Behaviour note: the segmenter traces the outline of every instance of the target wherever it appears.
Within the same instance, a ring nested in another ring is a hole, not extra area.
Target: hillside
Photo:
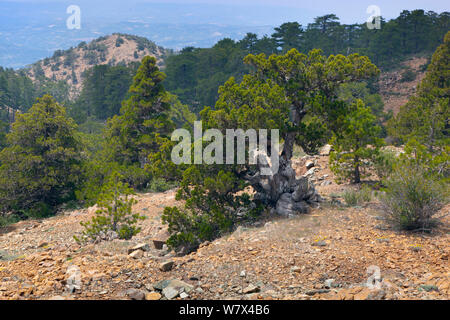
[[[379,94],[382,96],[385,107],[385,111],[389,111],[392,110],[394,114],[397,114],[401,107],[408,101],[410,97],[414,95],[416,91],[417,85],[421,82],[425,75],[426,68],[428,61],[427,57],[422,57],[414,56],[416,57],[411,57],[399,64],[399,67],[394,70],[390,70],[382,72],[378,81],[379,89]]]
[[[158,66],[163,66],[164,62],[164,58],[167,52],[164,48],[158,46],[154,43],[145,38],[136,36],[115,33],[109,36],[99,38],[88,43],[82,42],[75,48],[64,50],[56,50],[52,57],[36,62],[27,69],[27,74],[35,81],[43,77],[56,81],[64,81],[69,85],[71,98],[75,97],[81,90],[83,81],[83,73],[94,66],[101,64],[106,64],[114,66],[119,65],[127,65],[132,62],[140,62],[144,56],[148,55],[153,56],[157,59]]]
[[[351,185],[337,185],[328,167],[328,156],[295,158],[294,167],[299,175],[306,171],[305,161],[315,162],[312,178],[327,201],[308,214],[289,219],[282,219],[270,216],[252,225],[241,226],[234,232],[212,242],[204,242],[198,251],[181,257],[158,245],[167,238],[166,226],[162,225],[160,218],[163,208],[176,203],[174,190],[161,193],[139,194],[133,211],[143,213],[147,218],[142,224],[142,232],[131,241],[117,239],[81,247],[71,237],[81,230],[80,222],[91,218],[97,208],[62,212],[53,218],[40,221],[24,221],[0,230],[0,299],[150,299],[296,299],[307,300],[326,299],[349,300],[380,299],[447,299],[450,293],[448,267],[448,221],[431,235],[418,233],[412,236],[391,229],[383,220],[379,202],[374,200],[361,206],[347,207],[342,203],[342,193],[355,187]],[[369,290],[365,285],[371,273],[367,271],[370,266],[379,266],[382,280],[380,290]],[[142,249],[133,250],[136,245]]]

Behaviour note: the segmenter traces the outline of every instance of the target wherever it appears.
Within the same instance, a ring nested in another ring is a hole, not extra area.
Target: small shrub
[[[344,192],[342,196],[343,196],[345,203],[349,206],[353,206],[360,205],[367,202],[370,202],[372,198],[372,191],[368,186],[364,186],[359,190],[349,190]]]
[[[360,189],[359,194],[360,203],[366,203],[371,201],[372,199],[372,189],[366,185],[365,185]]]
[[[118,37],[116,40],[115,46],[118,47],[122,46],[121,45],[122,43],[123,45],[124,41],[121,37]]]
[[[428,175],[426,169],[418,166],[410,167],[403,166],[397,169],[397,171],[385,181],[386,188],[384,193],[381,197],[387,220],[392,224],[402,229],[409,230],[421,229],[426,230],[432,227],[434,224],[433,216],[441,209],[444,203],[448,201],[448,191],[448,186],[444,186],[434,178]]]
[[[163,192],[171,189],[175,187],[176,185],[175,183],[164,180],[166,179],[160,178],[153,178],[149,185],[149,191],[154,192]]]
[[[234,194],[235,187],[238,182],[235,177],[231,174],[222,170],[218,172],[216,178],[204,177],[202,172],[196,167],[191,167],[184,172],[184,178],[176,196],[176,200],[186,199],[184,208],[170,207],[165,208],[161,219],[164,224],[168,225],[168,231],[171,235],[167,242],[168,246],[176,251],[189,252],[196,248],[204,241],[210,241],[224,234],[233,230],[236,225],[255,220],[261,215],[264,206],[254,204],[251,200],[250,195],[246,193],[242,193],[238,195]],[[192,179],[196,181],[197,185],[193,188],[191,183]],[[216,198],[212,198],[211,194],[215,194]]]
[[[401,82],[410,82],[415,80],[416,78],[416,73],[412,70],[408,68],[407,70],[402,73],[401,78]]]
[[[343,197],[345,202],[348,206],[356,206],[358,203],[359,199],[357,191],[351,190],[350,191],[346,191],[343,193]]]
[[[26,217],[34,219],[39,219],[46,218],[54,214],[55,213],[55,209],[50,207],[49,205],[43,202],[38,202],[23,212]]]
[[[19,222],[21,220],[19,216],[14,214],[10,215],[0,215],[0,228],[8,225],[11,224]]]
[[[133,190],[121,181],[122,179],[118,173],[113,173],[109,181],[105,186],[97,204],[100,209],[96,211],[96,214],[91,221],[79,223],[85,228],[82,232],[81,238],[74,236],[75,240],[80,243],[90,240],[105,239],[109,238],[108,234],[112,233],[120,239],[130,239],[142,230],[137,226],[138,221],[146,218],[138,214],[132,214],[132,206],[136,203],[135,199],[128,197],[133,194]]]
[[[379,153],[374,156],[373,161],[373,166],[376,173],[380,180],[387,177],[388,176],[392,173],[396,160],[397,160],[394,152],[387,150],[380,150]]]

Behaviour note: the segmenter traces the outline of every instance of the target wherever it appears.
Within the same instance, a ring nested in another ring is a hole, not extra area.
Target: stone
[[[161,271],[166,272],[172,270],[173,266],[174,266],[174,262],[172,261],[166,261],[160,264],[160,269]]]
[[[328,293],[331,291],[327,289],[313,289],[315,290],[310,290],[304,293],[307,294],[305,295],[312,296],[316,294],[321,294]]]
[[[38,248],[41,248],[46,247],[50,244],[49,243],[44,241],[45,242],[41,242],[38,246]]]
[[[292,266],[294,267],[291,267],[290,271],[292,272],[296,272],[297,273],[301,272],[301,268],[297,266]]]
[[[420,288],[421,289],[427,292],[435,291],[439,291],[438,287],[434,285],[421,285]]]
[[[66,286],[69,292],[72,293],[76,290],[81,290],[81,272],[78,266],[74,265],[70,265],[67,270],[66,273],[67,278],[66,282]]]
[[[329,279],[325,280],[324,284],[325,288],[333,288],[335,285],[335,280],[333,279]]]
[[[153,284],[153,288],[156,290],[161,291],[168,287],[179,288],[183,288],[184,292],[189,293],[193,288],[193,286],[182,281],[177,279],[171,279],[169,280],[163,280]]]
[[[145,300],[160,300],[161,298],[161,294],[157,292],[151,292],[146,294],[145,295]]]
[[[312,161],[308,161],[305,163],[305,167],[308,169],[310,169],[314,167],[314,162]]]
[[[331,145],[327,144],[325,145],[319,149],[319,155],[323,156],[327,156],[330,155],[330,154],[332,147]]]
[[[128,255],[131,257],[135,259],[139,259],[143,257],[143,251],[139,250],[137,250],[132,252]]]
[[[356,300],[368,300],[369,295],[371,291],[369,288],[365,288],[355,294],[354,295],[353,299]]]
[[[299,202],[295,202],[293,199],[292,194],[288,193],[284,193],[277,202],[276,207],[276,213],[280,215],[285,216],[295,215],[301,213],[307,213],[309,209],[308,205],[303,201]]]
[[[250,284],[250,285],[243,289],[243,293],[246,294],[255,293],[260,291],[260,288],[252,284]]]
[[[240,277],[245,277],[246,275],[246,273],[244,269],[242,272],[241,270]]]
[[[150,249],[149,245],[145,243],[140,243],[142,244],[139,244],[129,249],[128,250],[128,254],[130,254],[135,251],[149,251]]]
[[[303,176],[304,177],[310,177],[314,175],[315,173],[315,168],[312,168],[308,170]]]
[[[172,287],[167,287],[163,289],[162,292],[165,297],[170,300],[171,299],[175,298],[179,295],[179,291]]]
[[[183,292],[180,294],[180,298],[183,299],[185,299],[189,297],[189,295],[187,293]]]
[[[144,300],[145,296],[145,293],[142,291],[138,289],[131,288],[126,291],[126,294],[130,299],[135,300]]]
[[[154,248],[158,250],[162,250],[164,245],[167,243],[164,240],[152,239],[153,244]]]
[[[314,246],[318,246],[322,247],[327,245],[327,243],[325,241],[321,240],[319,241],[315,241],[310,245]]]
[[[62,296],[58,295],[54,296],[53,296],[48,299],[49,300],[56,300],[54,301],[66,300],[66,298]]]

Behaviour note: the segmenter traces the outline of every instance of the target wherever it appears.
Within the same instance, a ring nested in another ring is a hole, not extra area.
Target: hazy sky
[[[255,11],[260,11],[266,13],[272,7],[277,7],[279,10],[274,11],[274,15],[272,19],[264,14],[264,20],[269,24],[275,24],[280,21],[284,21],[291,20],[297,16],[302,20],[307,19],[310,21],[302,21],[303,25],[309,22],[316,16],[330,13],[334,13],[341,18],[341,22],[346,23],[362,22],[366,20],[369,15],[366,11],[369,5],[377,5],[381,10],[382,16],[386,18],[395,18],[403,9],[419,9],[432,10],[437,12],[450,11],[450,5],[448,0],[349,0],[345,1],[331,0],[166,0],[94,0],[13,0],[8,0],[11,2],[27,2],[36,4],[40,3],[59,2],[68,3],[88,7],[94,7],[98,8],[102,7],[107,11],[133,10],[139,7],[139,3],[146,3],[146,7],[154,3],[179,3],[180,7],[199,4],[218,5],[238,8],[241,6],[254,6]],[[284,11],[288,8],[292,8],[291,12]],[[286,17],[279,16],[285,12]],[[219,21],[223,24],[227,21]],[[240,13],[236,11],[236,16]]]

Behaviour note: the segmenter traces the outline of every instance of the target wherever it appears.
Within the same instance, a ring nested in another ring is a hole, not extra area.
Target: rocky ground
[[[361,207],[346,207],[338,196],[344,190],[355,186],[336,185],[327,166],[328,156],[299,158],[294,163],[298,175],[306,174],[315,181],[318,190],[326,201],[308,214],[289,219],[267,216],[255,225],[240,227],[233,233],[201,246],[198,251],[178,258],[162,244],[168,233],[159,220],[164,206],[175,204],[175,192],[140,194],[134,209],[148,217],[142,224],[142,232],[131,241],[115,240],[79,247],[72,236],[82,230],[78,222],[90,219],[96,208],[71,211],[43,221],[24,221],[0,230],[0,299],[149,299],[336,299],[448,299],[450,295],[449,240],[448,216],[440,227],[431,234],[414,233],[410,234],[395,231],[385,224],[379,204],[376,200]]]
[[[422,67],[427,63],[427,57],[413,57],[403,62],[399,65],[399,69],[387,72],[383,72],[380,76],[378,84],[383,101],[385,105],[385,111],[392,110],[395,116],[399,112],[401,107],[409,101],[410,97],[416,93],[417,85],[422,81],[425,76],[425,72]],[[412,70],[416,75],[415,79],[410,81],[402,81],[402,75],[406,68]]]

